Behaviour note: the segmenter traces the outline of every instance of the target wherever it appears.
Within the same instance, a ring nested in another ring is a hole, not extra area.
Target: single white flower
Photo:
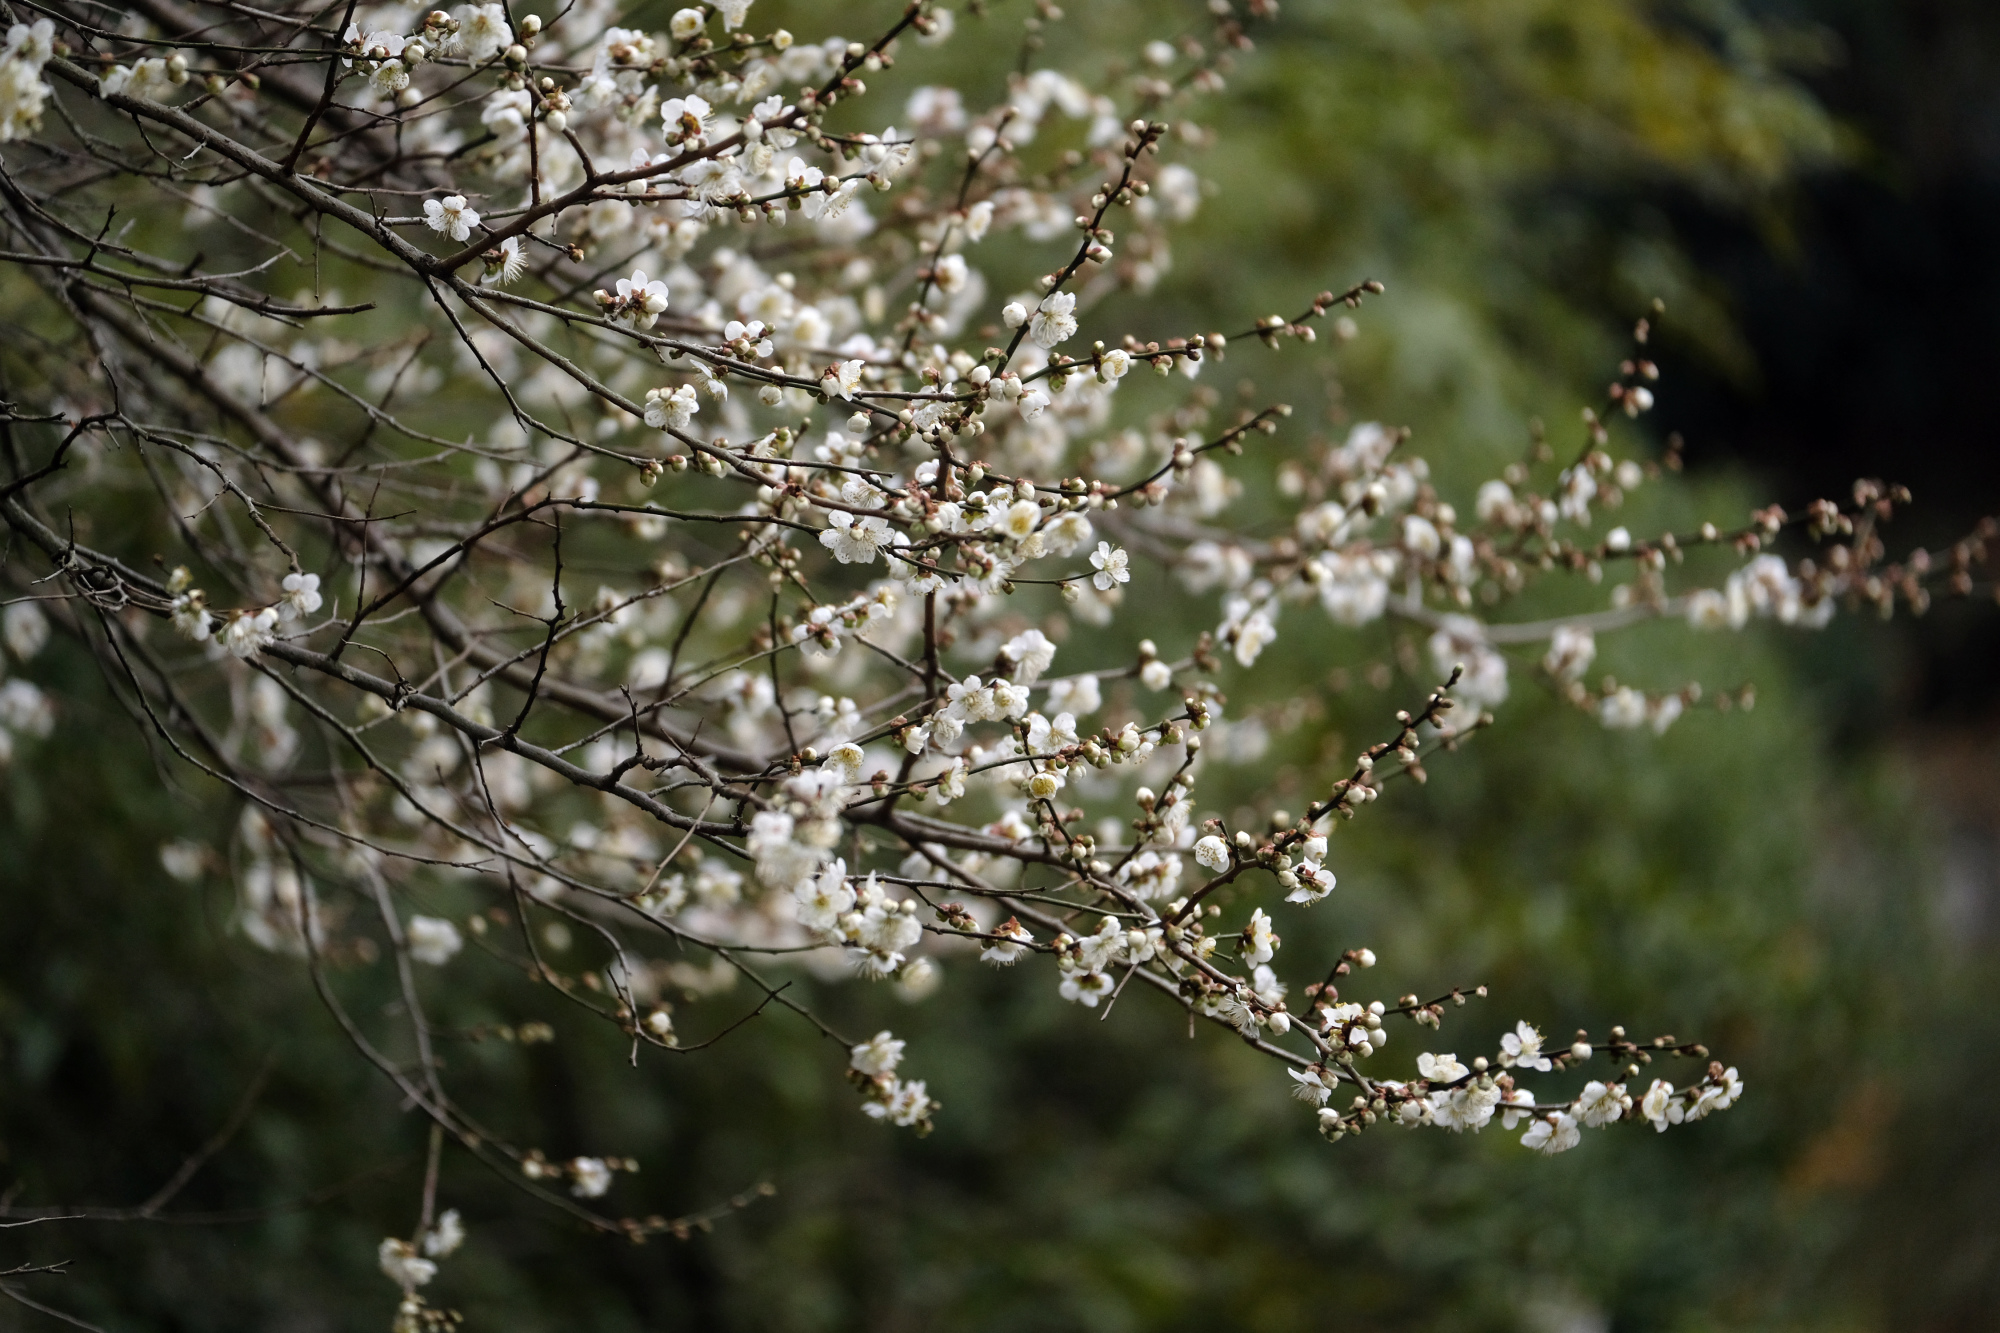
[[[830,395],[851,401],[855,392],[860,386],[865,362],[858,359],[852,359],[837,364],[826,371],[821,378],[822,388]]]
[[[601,300],[617,314],[630,318],[638,327],[651,328],[657,323],[658,316],[668,310],[669,294],[667,286],[663,281],[649,278],[644,269],[635,269],[630,277],[618,279],[615,285],[615,297]]]
[[[1544,668],[1552,675],[1563,681],[1573,681],[1579,679],[1594,660],[1597,650],[1592,631],[1586,627],[1558,626],[1551,637],[1550,646],[1543,660]]]
[[[514,34],[506,19],[504,6],[496,3],[462,6],[457,13],[460,23],[457,40],[465,55],[475,63],[483,63],[492,59],[514,43]]]
[[[1035,773],[1029,780],[1028,787],[1029,795],[1038,800],[1050,800],[1067,784],[1063,775],[1052,770],[1045,770]]]
[[[1093,584],[1100,591],[1108,591],[1118,584],[1130,582],[1129,555],[1124,549],[1113,547],[1109,542],[1101,541],[1090,557],[1090,563],[1097,572],[1092,577]]]
[[[1259,607],[1244,618],[1237,627],[1233,653],[1239,664],[1247,668],[1254,664],[1263,651],[1276,637],[1275,627],[1268,609]]]
[[[7,607],[0,619],[0,637],[4,638],[7,647],[18,660],[27,661],[36,656],[46,644],[50,635],[49,621],[39,606],[32,602],[19,602]],[[1052,645],[1049,650],[1051,656],[1054,650]]]
[[[454,923],[445,919],[420,915],[411,918],[406,929],[410,955],[413,960],[429,965],[444,965],[463,948],[462,936]]]
[[[866,1115],[902,1127],[917,1125],[925,1120],[936,1105],[928,1096],[925,1082],[896,1080],[891,1082],[883,1099],[867,1101],[862,1108]]]
[[[962,255],[952,254],[941,258],[933,268],[933,281],[938,290],[947,295],[955,294],[964,288],[968,278],[968,268]]]
[[[1050,294],[1041,301],[1029,325],[1029,338],[1042,348],[1051,349],[1076,333],[1078,325],[1072,313],[1077,298],[1071,292],[1056,292]]]
[[[1300,882],[1287,894],[1286,901],[1309,905],[1322,900],[1336,886],[1337,880],[1333,873],[1325,869],[1322,863],[1308,856],[1297,864],[1292,872]],[[1324,840],[1320,839],[1321,849],[1320,855],[1324,856]]]
[[[1334,1089],[1324,1080],[1317,1066],[1305,1070],[1287,1069],[1287,1074],[1294,1081],[1293,1096],[1314,1106],[1324,1106]]]
[[[1028,313],[1024,305],[1019,302],[1009,302],[1002,309],[1002,319],[1005,326],[1011,329],[1020,327],[1028,319]]]
[[[963,758],[954,758],[949,768],[938,774],[932,791],[933,801],[941,807],[964,796],[967,767]]]
[[[1635,729],[1645,724],[1648,710],[1645,694],[1628,686],[1621,686],[1602,699],[1599,705],[1600,722],[1608,729]]]
[[[1456,1059],[1455,1055],[1449,1053],[1440,1055],[1426,1052],[1418,1055],[1417,1064],[1420,1076],[1434,1083],[1452,1083],[1464,1077],[1469,1071],[1467,1067]]]
[[[423,1253],[433,1258],[443,1258],[452,1255],[463,1243],[467,1235],[459,1213],[456,1209],[447,1209],[437,1220],[433,1227],[425,1235],[422,1242]]]
[[[1193,855],[1197,863],[1212,871],[1221,872],[1226,870],[1230,863],[1230,852],[1228,844],[1221,837],[1211,834],[1201,838],[1194,844]]]
[[[1548,1058],[1541,1053],[1542,1034],[1524,1021],[1519,1021],[1514,1032],[1503,1034],[1500,1040],[1503,1065],[1549,1073],[1552,1067]]]
[[[204,642],[209,638],[213,629],[212,618],[206,608],[204,594],[198,588],[179,594],[172,604],[170,619],[176,630],[191,641]]]
[[[845,860],[837,858],[816,874],[802,878],[792,889],[799,923],[812,931],[832,931],[840,918],[854,907],[857,897],[847,881]]]
[[[487,269],[481,280],[494,285],[508,285],[518,280],[527,268],[527,255],[519,236],[511,236],[502,241],[494,253],[498,257],[487,261]]]
[[[282,594],[279,605],[281,619],[290,620],[317,612],[324,602],[319,591],[320,579],[316,573],[288,573],[281,582]]]
[[[402,1239],[386,1238],[378,1246],[378,1263],[382,1272],[406,1291],[410,1291],[429,1282],[437,1273],[437,1265],[431,1260],[418,1255],[414,1246]]]
[[[1089,1008],[1095,1008],[1101,998],[1113,989],[1114,983],[1107,973],[1096,971],[1066,973],[1059,985],[1059,993],[1062,998],[1073,1003],[1079,1003]]]
[[[840,563],[872,563],[882,549],[897,544],[901,535],[892,531],[885,519],[879,516],[859,516],[843,511],[835,511],[829,515],[830,526],[820,532],[820,540]]]
[[[248,660],[274,641],[274,631],[280,615],[275,608],[265,608],[256,612],[236,611],[225,623],[222,630],[222,641],[227,650],[239,658]]]
[[[1013,676],[1018,684],[1032,684],[1049,668],[1056,653],[1056,646],[1039,629],[1030,629],[1008,640],[1002,647],[1002,654],[1014,665]]]
[[[466,199],[459,195],[450,195],[440,200],[425,200],[423,207],[426,223],[432,230],[448,235],[451,240],[462,242],[468,240],[472,229],[480,224],[479,214],[468,206]]]
[[[1272,922],[1260,907],[1254,910],[1250,922],[1242,932],[1240,958],[1246,964],[1261,964],[1269,962],[1281,942],[1272,928]]]
[[[1033,935],[1014,918],[1010,917],[1007,921],[994,928],[992,934],[1001,938],[986,945],[980,956],[982,961],[1001,966],[1011,965],[1031,951],[1029,947],[1033,940]]]
[[[593,1157],[577,1157],[568,1164],[573,1179],[571,1194],[581,1198],[597,1198],[608,1192],[613,1178],[609,1166],[601,1159]]]
[[[1626,1095],[1623,1084],[1607,1084],[1593,1079],[1585,1085],[1578,1097],[1575,1108],[1577,1116],[1586,1127],[1599,1127],[1618,1120],[1630,1109],[1631,1099]]]
[[[892,1075],[902,1057],[906,1042],[892,1037],[891,1031],[883,1030],[867,1041],[851,1048],[851,1067],[870,1077]]]
[[[683,385],[673,389],[663,388],[649,390],[645,399],[644,418],[647,425],[655,429],[682,432],[687,430],[693,418],[699,410],[699,399],[692,385]]]
[[[1576,1119],[1566,1112],[1550,1112],[1535,1118],[1521,1139],[1523,1146],[1551,1156],[1578,1146],[1581,1136]]]
[[[712,106],[700,96],[689,95],[670,99],[661,105],[660,112],[669,144],[689,139],[699,139],[705,134],[707,121],[712,114]]]
[[[1664,1132],[1670,1124],[1681,1124],[1686,1114],[1686,1106],[1675,1094],[1673,1087],[1668,1081],[1655,1079],[1640,1103],[1640,1113],[1659,1132]]]

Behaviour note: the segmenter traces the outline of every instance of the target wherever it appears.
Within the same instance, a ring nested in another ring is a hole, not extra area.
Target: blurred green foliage
[[[882,988],[802,986],[846,1029],[895,1028],[944,1107],[935,1136],[917,1141],[860,1117],[831,1046],[772,1011],[704,1054],[628,1064],[624,1044],[469,953],[433,1017],[452,1028],[546,1020],[554,1043],[450,1042],[445,1057],[463,1098],[521,1142],[635,1155],[644,1169],[617,1186],[624,1211],[685,1214],[768,1179],[779,1192],[688,1241],[629,1246],[582,1234],[448,1152],[441,1198],[464,1213],[473,1237],[430,1291],[476,1329],[1422,1329],[1639,1330],[1972,1327],[1994,1265],[1976,1240],[1978,1176],[1950,1177],[1969,1123],[1908,1135],[1901,1107],[1981,1100],[1958,1082],[1986,1034],[1930,1035],[1971,994],[1967,962],[1930,929],[1931,836],[1898,771],[1880,756],[1832,751],[1825,678],[1870,662],[1869,627],[1838,626],[1807,650],[1765,634],[1693,640],[1666,626],[1607,641],[1600,668],[1651,686],[1759,684],[1754,713],[1694,712],[1664,738],[1607,733],[1517,676],[1502,722],[1335,836],[1338,895],[1311,914],[1283,909],[1284,963],[1368,943],[1384,957],[1372,994],[1492,987],[1427,1043],[1400,1029],[1388,1056],[1485,1047],[1512,1020],[1702,1038],[1744,1072],[1750,1095],[1727,1115],[1662,1137],[1626,1125],[1546,1161],[1494,1130],[1478,1138],[1382,1131],[1330,1148],[1270,1064],[1135,993],[1105,1017],[1060,1002],[1048,975],[991,975],[958,961],[935,998],[907,1007]],[[1351,343],[1272,355],[1246,342],[1210,373],[1217,386],[1305,404],[1296,429],[1335,436],[1367,416],[1409,426],[1450,494],[1525,456],[1536,413],[1562,449],[1651,298],[1666,299],[1665,336],[1742,371],[1725,296],[1676,251],[1647,200],[1672,188],[1781,227],[1788,184],[1841,158],[1844,136],[1790,75],[1820,52],[1809,30],[1760,27],[1727,4],[1641,4],[1634,0],[1292,0],[1217,96],[1187,109],[1219,146],[1188,158],[1215,187],[1145,313],[1151,328],[1235,326],[1370,275],[1389,283]],[[394,1301],[373,1247],[411,1227],[426,1131],[348,1047],[295,963],[260,952],[233,930],[227,883],[175,884],[159,869],[158,845],[181,836],[226,846],[236,808],[206,781],[147,752],[80,646],[58,642],[30,670],[65,687],[57,735],[17,756],[0,803],[0,1168],[15,1204],[136,1205],[216,1130],[268,1065],[246,1124],[167,1211],[257,1214],[205,1223],[67,1221],[0,1233],[0,1263],[70,1261],[28,1290],[109,1329],[384,1328]],[[1343,631],[1298,614],[1255,686],[1226,674],[1234,714],[1274,709],[1269,757],[1204,778],[1204,808],[1310,791],[1431,683],[1406,630]],[[884,91],[948,81],[997,98],[1025,6],[997,1],[939,52],[911,52]],[[1192,6],[1074,3],[1027,66],[1074,52],[1101,73],[1152,26],[1197,28]],[[1706,476],[1636,499],[1633,526],[1739,516],[1752,498],[1739,478]],[[395,1000],[383,967],[337,974],[350,1008],[372,1018]],[[682,1009],[689,1038],[719,1029],[755,1005],[741,989]],[[1198,632],[1193,603],[1162,584],[1134,588],[1162,604],[1161,639]],[[854,3],[839,18],[858,36],[894,6]],[[1140,306],[1120,296],[1093,318],[1121,328]],[[1255,457],[1240,522],[1264,518]],[[478,901],[448,887],[429,906],[462,914]],[[793,27],[816,33],[825,14],[795,4]],[[1130,645],[1086,643],[1073,651],[1122,659]],[[1620,453],[1654,452],[1634,430]]]

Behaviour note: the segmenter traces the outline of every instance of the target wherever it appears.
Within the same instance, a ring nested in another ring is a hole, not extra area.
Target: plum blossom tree
[[[639,1165],[583,1143],[551,1156],[460,1100],[433,1054],[425,1001],[466,966],[510,966],[660,1057],[694,1056],[749,1016],[675,1010],[668,951],[699,953],[829,1040],[868,1117],[923,1133],[942,1110],[901,1038],[840,1033],[787,983],[801,973],[925,992],[956,953],[1108,1015],[1133,984],[1279,1064],[1330,1141],[1389,1125],[1510,1130],[1550,1154],[1613,1122],[1679,1126],[1731,1106],[1743,1081],[1698,1042],[1512,1028],[1484,1055],[1398,1054],[1486,988],[1370,997],[1366,947],[1286,966],[1282,912],[1338,912],[1338,827],[1493,724],[1522,676],[1612,728],[1666,730],[1689,709],[1749,707],[1748,692],[1586,678],[1600,637],[1646,621],[1818,628],[1844,606],[1888,613],[1979,590],[1989,530],[1891,563],[1881,528],[1908,496],[1866,480],[1849,497],[1679,532],[1592,534],[1593,519],[1673,472],[1621,424],[1653,406],[1650,322],[1576,436],[1450,499],[1400,429],[1366,422],[1335,443],[1299,437],[1283,404],[1226,408],[1213,366],[1347,336],[1382,284],[1363,278],[1227,332],[1106,327],[1106,298],[1149,293],[1170,261],[1167,234],[1202,206],[1193,153],[1171,120],[1252,38],[1270,0],[1211,0],[1201,30],[1100,91],[1053,67],[1026,70],[985,110],[943,85],[879,109],[867,84],[954,35],[954,13],[919,0],[865,41],[758,30],[751,0],[689,6],[651,33],[590,2],[543,17],[500,3],[424,13],[346,3],[289,19],[230,4],[139,0],[119,27],[89,4],[12,5],[0,72],[0,226],[24,335],[0,352],[8,532],[6,648],[25,664],[57,630],[90,646],[146,741],[241,799],[231,855],[177,842],[162,857],[177,876],[231,866],[242,932],[302,967],[357,1051],[436,1126],[431,1142],[499,1167],[534,1198],[614,1235],[680,1234],[704,1219],[618,1216],[615,1177]],[[1426,635],[1431,680],[1302,809],[1234,827],[1196,794],[1230,672],[1251,673],[1299,618],[1352,628],[1394,617]],[[382,1241],[380,1267],[403,1291],[399,1329],[432,1317],[419,1291],[466,1238],[457,1212],[438,1212],[433,1168],[410,1236]],[[59,689],[17,677],[0,687],[0,757],[26,763],[62,705]],[[1631,569],[1610,606],[1535,620],[1508,611],[1531,585]],[[402,1012],[381,1026],[342,1000],[345,972],[395,968]],[[1213,627],[1176,644],[1140,598],[1185,595]],[[1230,505],[1270,474],[1283,526],[1231,522]],[[441,881],[484,900],[457,921],[412,910]],[[550,924],[585,937],[596,962],[565,970],[542,947]],[[1122,666],[1062,671],[1063,648],[1086,641],[1125,655]],[[987,279],[1061,253],[1018,293]],[[1677,1057],[1685,1076],[1637,1081]]]

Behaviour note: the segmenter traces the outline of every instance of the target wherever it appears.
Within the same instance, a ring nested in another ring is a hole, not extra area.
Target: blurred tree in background
[[[1992,1324],[2000,1267],[1990,1222],[1995,1032],[1978,986],[1993,961],[1978,873],[1952,916],[1953,827],[1878,728],[1853,725],[1901,660],[1893,631],[1843,621],[1808,644],[1759,633],[1680,645],[1675,660],[1711,688],[1757,683],[1754,713],[1693,713],[1666,736],[1609,734],[1553,699],[1530,700],[1341,835],[1342,912],[1287,923],[1299,946],[1380,950],[1385,991],[1484,981],[1495,998],[1455,1015],[1466,1032],[1498,1031],[1518,1017],[1700,1035],[1742,1068],[1751,1093],[1734,1113],[1677,1135],[1602,1137],[1550,1161],[1500,1139],[1380,1134],[1331,1148],[1313,1134],[1262,1061],[1136,993],[1106,1017],[962,968],[934,998],[905,1008],[883,989],[828,989],[818,1001],[857,1031],[891,1024],[920,1048],[945,1113],[929,1139],[894,1136],[852,1113],[852,1094],[802,1025],[768,1012],[700,1060],[627,1062],[620,1041],[514,989],[461,987],[436,1020],[464,1031],[547,1022],[555,1040],[455,1042],[445,1058],[536,1138],[598,1140],[645,1159],[638,1209],[686,1214],[768,1180],[777,1192],[688,1240],[623,1246],[503,1204],[505,1188],[448,1154],[444,1187],[474,1235],[438,1287],[474,1328],[1019,1329],[1968,1329]],[[1280,361],[1245,343],[1210,373],[1295,403],[1331,437],[1364,418],[1409,425],[1441,474],[1463,487],[1551,439],[1574,448],[1578,408],[1599,399],[1634,317],[1664,300],[1662,418],[1688,433],[1689,484],[1635,501],[1634,529],[1738,518],[1764,490],[1726,449],[1820,419],[1785,361],[1813,322],[1741,273],[1781,274],[1841,191],[1884,178],[1897,148],[1930,141],[1924,55],[1890,44],[1898,75],[1880,73],[1876,34],[1920,25],[1897,7],[1851,0],[1783,14],[1622,0],[1292,0],[1217,96],[1191,106],[1210,192],[1158,294],[1185,326],[1222,326],[1370,276],[1389,285],[1329,355]],[[5,774],[0,816],[0,935],[15,943],[0,991],[0,1152],[11,1203],[138,1207],[242,1109],[241,1126],[156,1220],[77,1220],[6,1231],[1,1263],[70,1261],[60,1304],[107,1329],[377,1328],[385,1321],[375,1241],[403,1229],[427,1130],[351,1053],[299,970],[235,933],[228,887],[170,880],[158,849],[178,837],[227,845],[235,802],[183,768],[163,787],[113,698],[72,689],[55,737]],[[1205,782],[1207,805],[1291,793],[1430,681],[1406,629],[1302,630],[1230,711],[1269,742]],[[1026,4],[995,0],[907,79],[1002,94],[991,43],[1113,51],[1174,6],[1081,1],[1025,30]],[[1915,442],[1885,428],[1842,462],[1895,481]],[[1964,810],[1994,809],[1992,749],[1956,748]],[[1835,119],[1840,89],[1890,82],[1857,99],[1879,110],[1909,96],[1912,125]],[[1841,483],[1774,446],[1747,460],[1813,491]],[[1662,655],[1644,628],[1606,648],[1603,667],[1623,677]],[[25,670],[54,679],[93,671],[81,647],[58,641]],[[1864,399],[1887,371],[1830,369],[1811,365]],[[870,29],[895,5],[852,3],[840,21]],[[1995,343],[1970,326],[1953,345],[1983,366]],[[726,993],[702,1004],[724,1018],[754,1001]],[[1993,45],[1952,56],[1994,69]],[[1914,174],[1949,182],[1955,157]],[[1683,367],[1698,401],[1676,407]]]

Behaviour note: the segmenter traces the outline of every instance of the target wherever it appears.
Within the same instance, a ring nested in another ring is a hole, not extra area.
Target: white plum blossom
[[[1052,682],[1048,688],[1048,707],[1071,713],[1078,718],[1088,716],[1102,707],[1101,687],[1096,675],[1086,675]]]
[[[1486,642],[1483,630],[1469,618],[1453,616],[1430,638],[1428,646],[1431,663],[1440,680],[1447,678],[1454,665],[1463,666],[1463,672],[1455,690],[1457,697],[1470,704],[1492,708],[1504,703],[1509,693],[1507,660]]]
[[[1253,667],[1263,650],[1278,637],[1269,607],[1260,606],[1251,610],[1235,623],[1233,654],[1240,666]]]
[[[317,612],[323,604],[319,576],[312,573],[295,572],[286,574],[281,583],[282,593],[279,604],[280,618],[289,621]]]
[[[239,658],[248,659],[275,641],[274,631],[279,621],[279,612],[274,608],[265,608],[254,612],[238,611],[226,620],[222,628],[221,639],[228,651]]]
[[[1550,1112],[1535,1116],[1520,1141],[1524,1147],[1539,1151],[1546,1155],[1552,1155],[1574,1148],[1580,1141],[1580,1132],[1576,1118],[1566,1112]]]
[[[1417,1057],[1417,1066],[1421,1077],[1434,1083],[1453,1083],[1463,1078],[1470,1072],[1467,1066],[1458,1061],[1455,1055],[1449,1054],[1440,1055],[1426,1052]]]
[[[1007,921],[995,927],[992,934],[999,937],[982,948],[980,960],[999,966],[1011,965],[1030,953],[1033,940],[1033,935],[1014,918],[1010,917]]]
[[[1517,1086],[1500,1097],[1497,1106],[1504,1130],[1512,1130],[1521,1119],[1534,1116],[1535,1096],[1528,1088]]]
[[[940,259],[933,269],[933,281],[938,290],[947,295],[952,295],[964,289],[968,279],[968,270],[964,256],[952,253]]]
[[[1337,880],[1334,874],[1325,868],[1324,862],[1327,854],[1327,839],[1323,836],[1315,835],[1305,839],[1301,848],[1302,856],[1289,872],[1297,881],[1286,896],[1286,901],[1308,905],[1322,901],[1336,886]],[[1285,882],[1281,874],[1280,883]]]
[[[855,392],[860,386],[865,363],[858,359],[851,359],[837,364],[827,370],[822,378],[822,384],[828,393],[846,400],[851,400]]]
[[[649,428],[674,432],[686,432],[699,409],[699,398],[692,385],[682,385],[674,388],[657,388],[648,391],[644,405],[644,421]]]
[[[705,135],[708,121],[714,110],[704,98],[693,95],[668,99],[660,105],[660,116],[665,128],[668,143],[675,144],[690,140],[699,140]]]
[[[669,308],[669,291],[665,281],[649,278],[644,269],[635,269],[629,278],[618,279],[615,284],[615,295],[600,294],[599,300],[620,315],[631,320],[638,328],[653,328],[657,323],[658,317]]]
[[[1703,1118],[1715,1111],[1726,1109],[1742,1095],[1744,1085],[1736,1068],[1731,1067],[1718,1074],[1713,1074],[1709,1082],[1702,1087],[1687,1110],[1687,1118],[1691,1120]]]
[[[179,78],[174,77],[176,70],[168,58],[154,56],[138,60],[131,66],[113,65],[100,76],[99,87],[101,94],[107,96],[121,96],[150,101],[166,101],[175,89],[186,82],[185,61],[177,57]],[[391,34],[373,34],[374,39],[386,39],[393,43],[392,56],[401,52],[403,40]]]
[[[483,63],[493,59],[514,42],[514,34],[506,19],[505,7],[496,3],[462,6],[457,13],[460,25],[457,35],[458,44],[466,56],[475,63]]]
[[[841,564],[872,563],[880,552],[897,544],[902,535],[891,530],[886,519],[879,516],[858,516],[842,511],[835,511],[828,515],[829,527],[820,532],[820,541]]]
[[[1325,1106],[1333,1091],[1333,1087],[1323,1076],[1323,1072],[1317,1066],[1303,1070],[1289,1067],[1285,1072],[1294,1081],[1293,1096],[1314,1106]]]
[[[503,240],[493,253],[495,258],[488,261],[488,270],[482,277],[482,281],[498,285],[509,285],[516,281],[525,273],[527,266],[527,255],[520,237],[510,236]]]
[[[1500,1090],[1486,1080],[1476,1080],[1457,1087],[1435,1091],[1427,1099],[1432,1123],[1456,1133],[1471,1131],[1476,1133],[1491,1121],[1501,1098]],[[1513,1128],[1510,1120],[1506,1127]]]
[[[377,1253],[378,1265],[383,1273],[407,1292],[430,1282],[437,1274],[437,1263],[418,1254],[416,1247],[407,1241],[395,1238],[385,1238],[379,1245]]]
[[[1129,554],[1121,548],[1112,547],[1111,543],[1100,541],[1089,562],[1097,572],[1092,577],[1093,584],[1100,591],[1109,591],[1116,586],[1130,581]]]
[[[906,1042],[893,1037],[891,1031],[883,1030],[867,1041],[851,1048],[851,1066],[856,1070],[871,1077],[893,1074],[902,1057]]]
[[[1113,989],[1114,983],[1109,975],[1100,971],[1067,972],[1062,978],[1058,987],[1061,998],[1074,1003],[1079,1003],[1088,1008],[1095,1008],[1101,999]]]
[[[1076,303],[1075,294],[1068,292],[1052,292],[1040,302],[1029,325],[1029,337],[1039,347],[1051,349],[1075,334],[1078,324],[1072,313]]]
[[[450,961],[463,948],[463,939],[455,924],[446,919],[422,915],[412,916],[406,928],[410,957],[415,961],[429,965],[440,966]]]
[[[1596,1079],[1585,1084],[1575,1103],[1576,1116],[1587,1127],[1600,1127],[1622,1118],[1630,1110],[1631,1100],[1622,1084],[1607,1084]]]
[[[1628,686],[1620,686],[1603,698],[1599,706],[1599,717],[1605,727],[1611,729],[1635,729],[1645,724],[1648,710],[1646,695]]]
[[[425,1233],[421,1246],[424,1254],[434,1259],[448,1257],[461,1247],[466,1238],[466,1230],[457,1209],[447,1209],[438,1218],[430,1230]]]
[[[1229,867],[1231,860],[1229,846],[1221,837],[1211,834],[1201,838],[1194,844],[1193,855],[1197,863],[1212,871],[1221,872]]]
[[[1678,1098],[1671,1083],[1655,1079],[1641,1100],[1639,1108],[1641,1116],[1653,1125],[1656,1131],[1663,1132],[1672,1124],[1681,1124],[1686,1115],[1686,1104]]]
[[[836,859],[816,874],[801,879],[793,890],[799,923],[811,930],[826,932],[833,931],[842,917],[854,907],[857,898],[847,881],[845,860]]]
[[[47,644],[50,634],[50,626],[47,617],[34,601],[21,601],[8,606],[0,617],[0,639],[4,639],[6,647],[17,659],[25,662],[36,657]]]
[[[1563,681],[1576,681],[1587,671],[1596,654],[1596,646],[1594,636],[1589,628],[1564,625],[1557,627],[1551,637],[1550,646],[1543,660],[1544,667],[1550,674]]]
[[[480,225],[480,215],[469,206],[463,195],[448,195],[441,200],[433,199],[424,201],[423,209],[426,225],[433,230],[447,235],[451,240],[462,242],[469,239],[472,229]]]
[[[1281,943],[1274,931],[1269,917],[1259,908],[1253,910],[1251,920],[1242,933],[1242,948],[1239,955],[1241,961],[1252,965],[1268,963]]]
[[[598,1198],[608,1192],[613,1178],[611,1169],[605,1161],[597,1157],[579,1156],[568,1163],[568,1169],[572,1178],[571,1193],[580,1198]]]
[[[906,1082],[892,1079],[879,1100],[864,1102],[862,1110],[872,1118],[884,1120],[899,1127],[921,1125],[937,1107],[927,1093],[925,1081]]]
[[[1057,648],[1039,629],[1029,629],[1009,640],[1002,648],[1002,654],[1014,664],[1013,677],[1018,684],[1033,684],[1052,664]]]
[[[1513,1032],[1503,1034],[1500,1040],[1503,1065],[1549,1073],[1552,1067],[1549,1058],[1542,1054],[1542,1034],[1524,1021],[1520,1021]]]

